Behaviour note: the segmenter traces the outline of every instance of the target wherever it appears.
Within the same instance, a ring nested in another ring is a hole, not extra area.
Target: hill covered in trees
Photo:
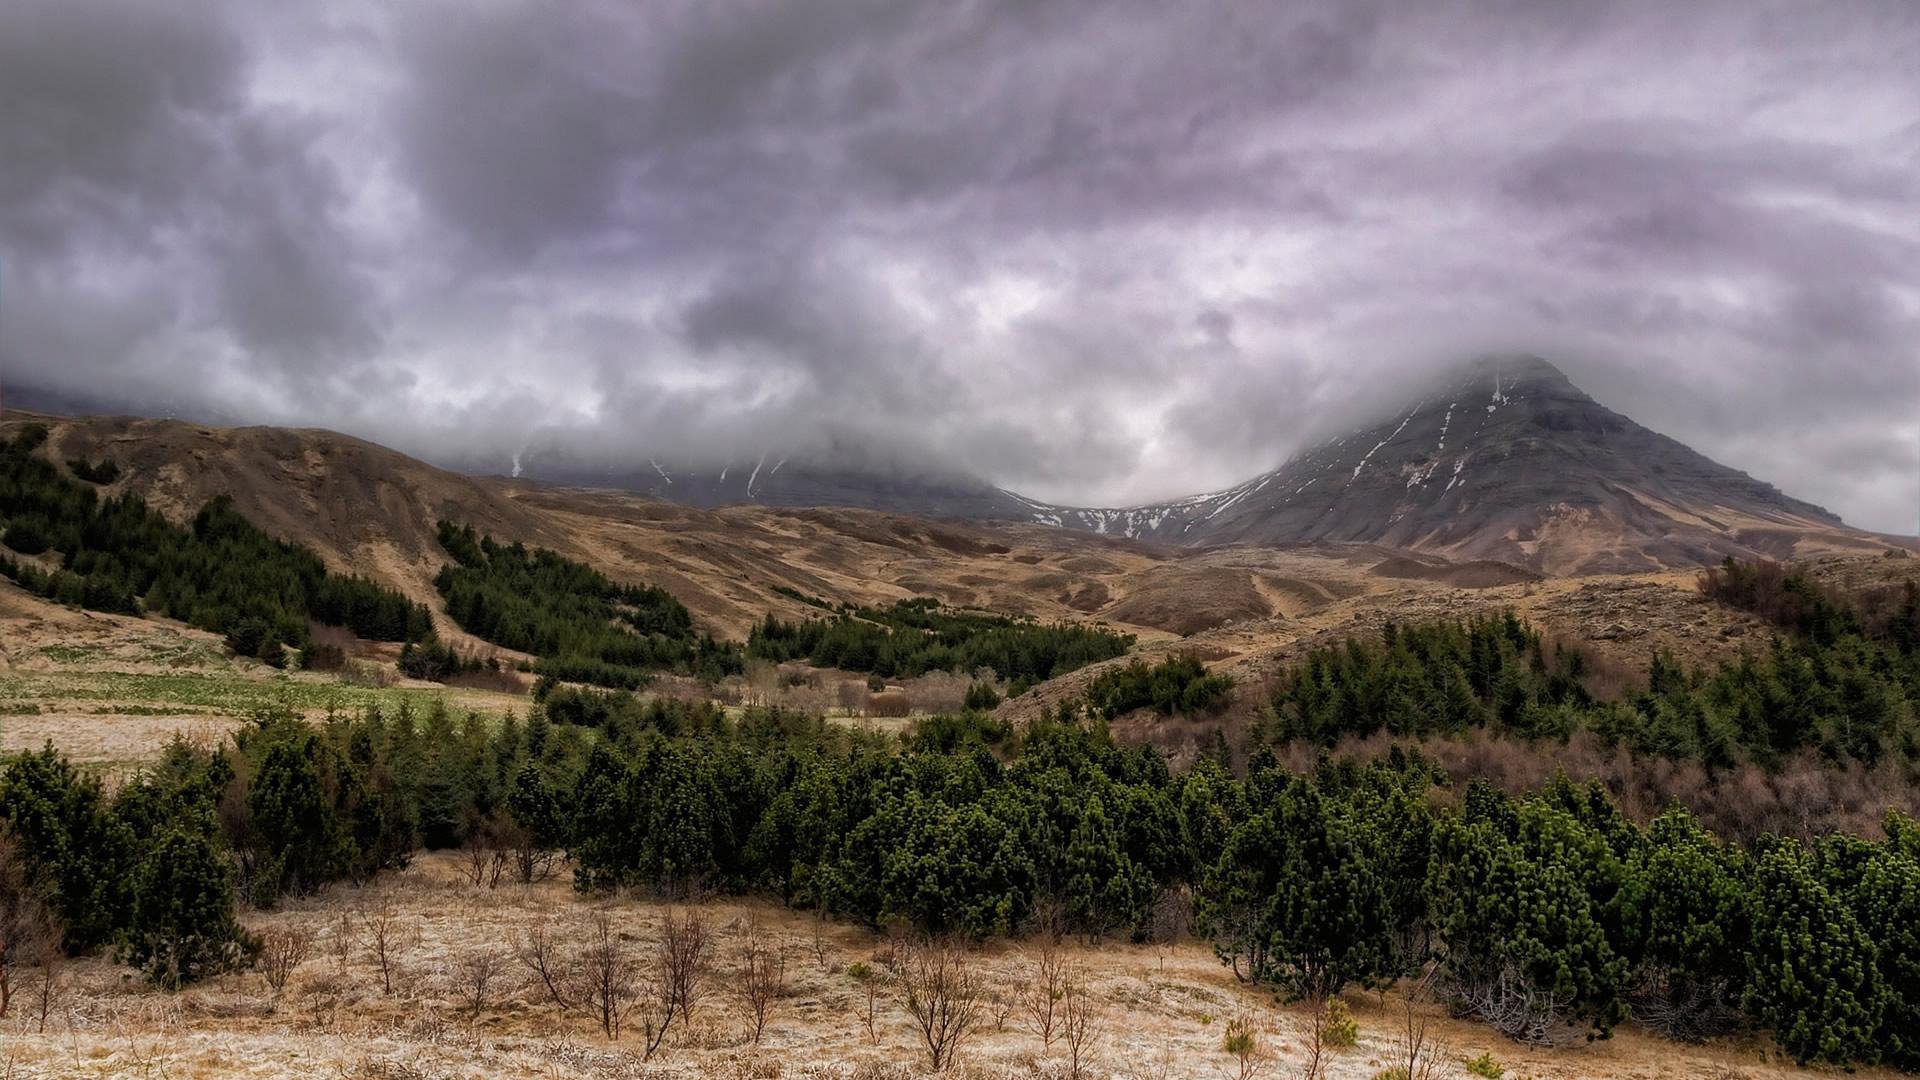
[[[534,671],[558,679],[627,688],[643,685],[655,671],[669,670],[711,678],[739,672],[742,662],[740,646],[695,633],[690,612],[670,594],[654,586],[617,584],[592,568],[547,550],[500,542],[444,520],[438,524],[438,541],[452,559],[433,580],[451,618],[465,630],[493,644],[538,656]]]
[[[88,479],[75,479],[35,452],[45,438],[45,430],[29,425],[0,445],[0,542],[16,554],[0,554],[0,572],[30,591],[61,603],[115,613],[165,615],[226,636],[238,652],[281,664],[286,648],[306,649],[310,622],[347,627],[365,639],[414,642],[431,633],[428,610],[395,591],[356,576],[334,574],[308,549],[270,537],[239,515],[225,497],[210,500],[183,528],[129,494],[102,498],[95,488],[112,463],[87,467]]]

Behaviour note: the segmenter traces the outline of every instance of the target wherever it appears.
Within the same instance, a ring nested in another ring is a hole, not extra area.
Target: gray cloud
[[[1603,402],[1865,526],[1913,531],[1920,441],[1920,13],[1910,3],[1372,4],[791,3],[272,5],[21,1],[0,9],[0,362],[7,378],[122,405],[337,426],[447,461],[499,467],[529,442],[622,461],[846,448],[951,465],[1048,499],[1109,504],[1234,483],[1468,351],[1521,348],[1553,357]]]

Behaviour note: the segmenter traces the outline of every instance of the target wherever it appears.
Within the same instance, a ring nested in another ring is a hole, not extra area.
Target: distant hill
[[[1024,520],[1030,509],[1030,502],[968,474],[912,467],[893,462],[821,462],[779,455],[760,454],[722,465],[695,465],[652,458],[631,469],[574,465],[554,456],[532,456],[521,475],[547,483],[622,490],[697,507],[756,505],[775,507],[848,507],[942,518],[973,520]]]

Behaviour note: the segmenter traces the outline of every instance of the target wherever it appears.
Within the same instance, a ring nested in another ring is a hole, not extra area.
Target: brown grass
[[[902,957],[883,936],[757,901],[712,902],[697,907],[713,940],[717,980],[683,1027],[677,1020],[651,1061],[642,1066],[643,1040],[637,1023],[610,1040],[589,1008],[557,1005],[524,963],[499,961],[499,952],[546,926],[568,956],[589,943],[591,917],[602,914],[625,953],[645,963],[660,950],[664,909],[641,897],[579,897],[564,881],[478,890],[462,881],[456,854],[436,854],[366,887],[343,887],[244,918],[251,928],[311,935],[314,952],[291,973],[278,999],[258,970],[225,975],[172,996],[148,989],[102,958],[71,963],[69,982],[44,1034],[35,1034],[30,1010],[18,1009],[0,1027],[0,1037],[18,1075],[217,1077],[921,1077],[926,1050],[894,978]],[[1061,944],[1075,999],[1060,1004],[1085,1030],[1078,1042],[1084,1076],[1216,1078],[1234,1062],[1220,1048],[1227,1018],[1258,1009],[1258,1043],[1273,1055],[1271,1076],[1299,1075],[1312,1018],[1305,1008],[1270,1009],[1271,995],[1236,983],[1205,945],[1186,941],[1167,947]],[[1602,1044],[1554,1050],[1525,1049],[1425,1005],[1419,1014],[1432,1038],[1455,1049],[1448,1065],[1489,1048],[1518,1076],[1714,1078],[1730,1057],[1753,1063],[1751,1078],[1801,1075],[1765,1062],[1758,1046],[1743,1041],[1692,1047],[1660,1041],[1629,1027]],[[990,1011],[961,1047],[955,1077],[1057,1077],[1069,1075],[1074,1036],[1058,1032],[1049,1048],[1022,1022],[993,1023]],[[1395,1058],[1407,1018],[1395,996],[1353,993],[1346,999],[1361,1031],[1356,1046],[1337,1055],[1326,1074],[1339,1080],[1370,1077]],[[1017,942],[987,944],[966,959],[987,997],[1014,1002],[1033,979],[1029,951]],[[748,941],[763,955],[792,958],[755,1045],[751,1001],[735,988]],[[391,995],[368,942],[381,924],[391,947]],[[861,1019],[869,986],[874,987],[873,1039]],[[856,962],[872,973],[864,981],[847,974]]]

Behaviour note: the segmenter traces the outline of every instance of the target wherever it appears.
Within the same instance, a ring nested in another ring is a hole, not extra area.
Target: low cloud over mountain
[[[854,445],[1068,504],[1117,505],[1222,487],[1261,472],[1392,397],[1427,364],[1497,347],[1550,354],[1587,390],[1638,421],[1870,528],[1915,529],[1920,237],[1920,10],[1905,2],[1632,6],[1342,3],[1185,8],[1132,4],[710,5],[86,3],[19,0],[0,14],[0,382],[121,408],[339,427],[445,462],[503,470],[529,446],[629,469],[651,456],[714,463]]]

